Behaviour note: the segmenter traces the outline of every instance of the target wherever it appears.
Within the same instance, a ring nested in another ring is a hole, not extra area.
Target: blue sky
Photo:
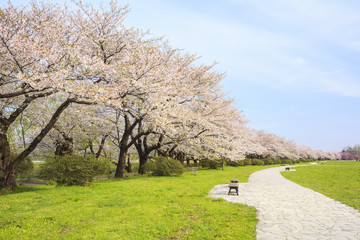
[[[131,10],[125,22],[127,26],[150,30],[155,36],[165,36],[170,42],[172,46],[203,57],[199,61],[210,65],[213,61],[219,62],[215,70],[228,73],[223,85],[226,92],[235,99],[237,107],[243,111],[249,121],[248,127],[273,133],[293,140],[298,144],[328,151],[340,151],[343,147],[360,143],[360,2],[355,0],[271,0],[191,0],[131,0],[118,2],[122,4],[129,3]],[[12,1],[17,4],[29,1]],[[1,0],[0,6],[4,6],[5,0]]]

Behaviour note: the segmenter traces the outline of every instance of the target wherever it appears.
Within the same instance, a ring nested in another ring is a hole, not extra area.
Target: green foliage
[[[282,164],[287,164],[285,165],[291,164],[294,162],[288,159],[281,159],[280,162]]]
[[[206,168],[216,169],[221,167],[222,165],[222,160],[220,159],[203,159],[200,161],[201,167]]]
[[[321,193],[329,197],[360,210],[360,169],[360,162],[350,161],[329,161],[325,163],[311,166],[297,167],[295,172],[281,172],[282,175],[292,181]]]
[[[168,157],[156,156],[158,157],[153,157],[151,158],[145,163],[144,168],[146,172],[152,172],[153,175],[158,176],[162,176],[179,175],[184,174],[185,170],[184,166],[177,160]]]
[[[229,203],[221,199],[213,199],[206,196],[211,188],[218,184],[229,182],[231,178],[236,177],[241,182],[246,182],[249,175],[255,171],[267,168],[260,166],[248,166],[240,168],[227,167],[224,171],[220,170],[200,170],[195,177],[191,172],[185,172],[181,177],[166,177],[138,176],[130,177],[125,180],[121,179],[96,180],[87,188],[76,186],[57,188],[53,185],[38,185],[30,187],[19,187],[13,191],[20,194],[5,194],[0,196],[0,239],[128,239],[239,239],[256,240],[256,209],[245,205]]]
[[[286,165],[304,162],[314,162],[314,160],[308,159],[291,160],[289,159],[275,159],[265,158],[261,159],[251,158],[247,158],[243,160],[238,162],[235,164],[230,161],[228,161],[226,162],[228,166],[240,166],[255,165],[259,166],[260,165],[265,165],[282,164]]]
[[[26,178],[30,177],[34,170],[34,165],[31,158],[30,157],[26,157],[23,161],[19,163],[15,170],[15,173],[17,177],[26,177]],[[11,161],[14,161],[18,154],[12,154],[10,155]]]
[[[233,161],[229,159],[227,159],[225,160],[226,166],[230,166],[234,167],[243,166],[243,161],[241,160],[237,161]]]
[[[255,165],[259,166],[264,165],[264,161],[259,159],[254,159],[256,158],[252,159],[247,158],[243,160],[243,164],[244,166],[251,165]]]
[[[300,159],[297,161],[302,162],[314,162],[314,160],[312,159]]]
[[[91,182],[94,177],[100,175],[109,174],[111,167],[111,163],[106,159],[96,159],[94,155],[89,154],[85,156],[73,155],[57,156],[45,159],[45,163],[41,165],[40,176],[41,178],[49,180],[53,180],[59,185],[86,185],[86,183]]]
[[[261,160],[263,161],[265,165],[270,165],[274,164],[274,161],[275,160],[266,158]]]
[[[252,160],[247,158],[243,160],[244,162],[244,166],[251,165],[252,165]]]
[[[264,161],[259,159],[252,159],[252,165],[264,165]]]
[[[240,166],[244,166],[244,160],[240,160],[239,162],[238,160],[238,165]]]

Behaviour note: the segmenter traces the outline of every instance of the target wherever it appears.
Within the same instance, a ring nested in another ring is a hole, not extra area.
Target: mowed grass
[[[213,199],[206,196],[209,191],[214,185],[228,183],[230,179],[236,177],[241,182],[246,182],[249,175],[255,171],[267,168],[260,166],[247,166],[245,167],[226,167],[225,171],[217,170],[199,170],[195,176],[192,172],[188,172],[181,176],[171,177],[137,176],[124,179],[97,180],[88,187],[73,186],[69,187],[55,187],[55,185],[40,185],[29,187],[20,187],[12,193],[0,195],[0,239],[216,239],[255,239],[256,231],[256,212],[254,208],[239,204],[228,203],[221,199]]]
[[[314,190],[338,201],[360,210],[360,162],[350,161],[329,161],[325,163],[312,166],[300,167],[296,167],[296,172],[282,172],[282,175],[290,180],[295,182],[303,186]]]

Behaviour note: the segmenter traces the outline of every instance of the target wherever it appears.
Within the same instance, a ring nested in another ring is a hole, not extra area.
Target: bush
[[[252,159],[252,165],[264,165],[264,161],[263,161],[259,159]]]
[[[50,180],[54,180],[58,185],[86,185],[86,183],[91,182],[95,176],[102,175],[110,173],[111,165],[110,161],[106,159],[96,159],[94,155],[78,156],[80,155],[67,155],[63,156],[57,156],[45,159],[45,163],[41,166],[40,173],[40,177],[44,179]]]
[[[274,163],[275,164],[280,164],[280,160],[278,159],[271,159]]]
[[[241,161],[234,161],[227,159],[226,158],[225,162],[227,166],[238,167],[238,166],[242,166],[243,162],[244,161],[239,160]]]
[[[26,157],[16,168],[15,170],[15,174],[18,178],[18,176],[29,178],[30,178],[32,173],[33,173],[34,169],[34,165],[30,157]],[[15,160],[15,158],[19,155],[17,154],[12,154],[10,155],[11,161]]]
[[[281,159],[280,162],[281,160],[281,164],[286,164],[286,165],[294,163],[290,160],[288,159]]]
[[[238,160],[238,165],[240,166],[244,166],[244,160],[240,160],[239,162]]]
[[[274,162],[274,160],[272,159],[261,159],[263,160],[265,165],[272,165]]]
[[[156,156],[158,157],[153,157],[148,160],[144,165],[144,168],[146,172],[152,172],[153,175],[158,176],[180,175],[185,172],[185,169],[183,165],[177,160],[168,157]]]
[[[243,164],[244,166],[249,165],[253,164],[252,163],[252,160],[248,158],[247,158],[243,160]]]
[[[202,159],[200,162],[201,166],[205,168],[217,169],[218,168],[222,166],[222,160],[220,159]]]

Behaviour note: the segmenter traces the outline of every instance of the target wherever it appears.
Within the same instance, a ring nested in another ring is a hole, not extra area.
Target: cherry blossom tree
[[[69,95],[65,101],[60,104],[47,124],[33,140],[25,150],[21,152],[17,158],[12,162],[10,160],[10,148],[7,135],[9,128],[24,111],[28,107],[39,99],[44,98],[59,91],[57,87],[52,87],[52,83],[57,83],[62,82],[68,75],[72,53],[76,47],[79,34],[67,20],[61,9],[50,5],[38,5],[32,2],[31,9],[27,10],[16,9],[10,2],[7,8],[0,10],[0,50],[1,54],[0,63],[0,98],[2,111],[0,117],[0,186],[5,187],[11,187],[15,186],[14,171],[17,165],[36,148],[39,143],[52,128],[63,111],[67,107],[73,102],[79,101],[77,97],[73,95]]]
[[[223,79],[224,74],[218,74],[210,71],[212,66],[191,67],[191,69],[197,73],[189,76],[191,84],[186,85],[187,96],[178,96],[174,94],[168,97],[168,102],[172,103],[171,107],[177,111],[165,111],[165,114],[168,119],[165,124],[155,126],[146,122],[141,127],[142,131],[150,128],[153,135],[151,145],[147,135],[140,139],[136,143],[136,147],[141,158],[140,162],[145,163],[147,158],[152,151],[157,150],[163,154],[173,154],[178,153],[174,157],[187,155],[186,156],[196,159],[207,156],[208,157],[235,157],[229,155],[235,155],[241,152],[235,141],[243,134],[245,120],[243,116],[234,108],[232,100],[226,99],[222,90],[219,86],[219,82]],[[237,156],[239,161],[242,157]]]
[[[14,175],[14,169],[22,160],[32,152],[53,127],[64,110],[72,103],[92,104],[93,102],[119,106],[124,95],[129,94],[137,89],[137,86],[129,86],[121,70],[126,67],[133,67],[127,64],[127,55],[136,44],[139,33],[132,30],[125,30],[120,23],[127,12],[126,8],[117,7],[115,2],[111,2],[109,12],[101,12],[94,9],[84,7],[81,2],[77,4],[82,11],[70,12],[58,6],[33,2],[27,9],[17,9],[9,2],[8,7],[0,10],[0,40],[1,46],[0,71],[0,95],[2,111],[0,117],[0,153],[0,186],[11,187],[15,186]],[[46,125],[27,147],[14,161],[10,162],[10,149],[7,134],[9,128],[24,111],[37,100],[58,93],[66,93],[67,97],[57,108]]]
[[[360,145],[355,145],[352,147],[346,147],[342,152],[342,158],[345,160],[359,160],[360,158]]]

